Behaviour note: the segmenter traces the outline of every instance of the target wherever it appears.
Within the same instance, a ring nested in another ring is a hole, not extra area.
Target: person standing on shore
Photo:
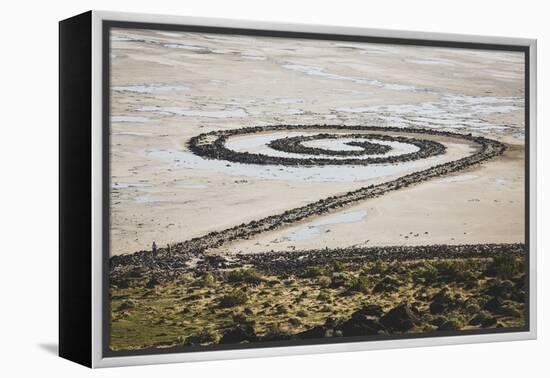
[[[153,241],[152,246],[152,253],[153,257],[156,257],[157,253],[157,246],[155,241]]]

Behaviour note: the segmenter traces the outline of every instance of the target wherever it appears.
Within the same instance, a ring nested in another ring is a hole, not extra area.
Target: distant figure
[[[167,252],[169,256],[171,253],[171,246],[168,242],[167,247]]]
[[[157,246],[155,242],[156,241],[153,241],[152,246],[152,255],[155,257],[157,253]]]

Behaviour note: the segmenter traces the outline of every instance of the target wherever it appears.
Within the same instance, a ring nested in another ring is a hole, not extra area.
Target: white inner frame
[[[388,30],[362,28],[261,22],[221,19],[98,11],[92,11],[92,18],[92,367],[105,367],[214,360],[352,351],[474,343],[536,339],[537,320],[536,285],[537,226],[536,137],[536,111],[537,99],[536,94],[537,60],[535,39],[513,38]],[[103,209],[102,198],[102,81],[102,24],[105,20],[166,24],[174,24],[297,32],[321,33],[377,37],[419,39],[442,41],[516,45],[529,47],[530,55],[530,97],[529,110],[530,128],[529,139],[530,217],[529,221],[530,229],[529,241],[530,249],[529,285],[530,327],[529,332],[518,332],[441,337],[359,342],[317,345],[277,347],[184,353],[154,354],[138,356],[104,357],[102,351],[103,339],[102,320],[103,288],[102,213]]]

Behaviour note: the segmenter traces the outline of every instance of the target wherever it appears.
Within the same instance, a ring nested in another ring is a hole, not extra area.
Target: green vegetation
[[[369,290],[369,281],[368,277],[363,275],[359,275],[358,277],[352,279],[349,284],[348,289],[349,292],[356,292],[367,293]]]
[[[310,266],[305,269],[305,270],[301,276],[301,277],[306,278],[312,278],[322,276],[326,274],[327,272],[326,268],[322,266]]]
[[[496,276],[502,279],[510,279],[517,275],[519,271],[519,265],[517,259],[514,255],[508,254],[502,254],[494,257],[493,261],[493,265],[495,270]]]
[[[253,285],[257,285],[263,282],[263,277],[254,269],[251,268],[247,269],[239,269],[228,272],[227,277],[227,281],[232,283],[241,282]]]
[[[345,271],[346,266],[343,262],[339,261],[334,261],[333,264],[333,271],[336,272],[341,272]]]
[[[220,300],[219,306],[222,307],[232,307],[245,304],[248,300],[248,298],[245,292],[240,290],[236,290],[231,293],[224,295]]]
[[[187,273],[168,282],[159,281],[150,276],[135,278],[129,286],[113,282],[111,288],[110,347],[113,351],[152,348],[277,340],[293,338],[340,337],[352,335],[395,333],[437,332],[500,327],[522,327],[525,323],[525,292],[521,257],[514,255],[500,255],[494,258],[412,260],[393,264],[378,259],[372,262],[336,264],[339,271],[335,272],[335,264],[315,265],[295,274],[278,275],[249,268],[235,269],[210,273]]]
[[[214,276],[210,273],[206,273],[195,282],[199,287],[210,287],[214,286],[215,282],[215,280]]]
[[[318,295],[317,298],[318,301],[327,302],[329,302],[331,299],[331,294],[329,290],[321,290]]]

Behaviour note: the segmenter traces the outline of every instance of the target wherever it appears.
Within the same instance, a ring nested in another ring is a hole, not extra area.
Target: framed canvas
[[[527,339],[536,338],[536,40],[474,36],[89,11],[60,22],[60,356],[88,366],[99,367]]]

